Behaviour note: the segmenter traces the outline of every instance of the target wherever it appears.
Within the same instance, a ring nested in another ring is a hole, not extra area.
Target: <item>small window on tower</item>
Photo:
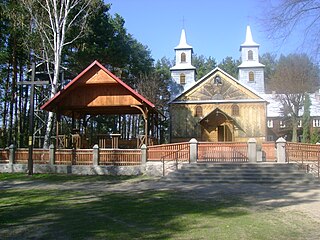
[[[185,85],[186,81],[185,83],[185,77],[186,79],[185,74],[181,73],[180,76],[180,83],[181,85]]]
[[[248,52],[248,60],[253,60],[253,52],[254,51],[250,50]]]
[[[181,53],[181,62],[186,62],[186,54],[185,53]]]
[[[254,81],[254,72],[250,71],[249,74],[249,81]]]

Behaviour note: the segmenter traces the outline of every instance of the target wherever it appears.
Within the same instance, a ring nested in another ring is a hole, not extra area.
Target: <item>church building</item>
[[[185,30],[182,31],[179,45],[175,48],[176,58],[176,65],[171,70],[172,79],[183,87],[183,92],[174,98],[170,103],[170,136],[171,142],[176,142],[189,141],[192,137],[200,141],[221,142],[233,141],[238,142],[246,141],[250,138],[254,138],[259,142],[265,141],[266,137],[267,101],[262,98],[259,93],[264,92],[264,66],[259,61],[259,45],[253,41],[250,27],[248,27],[245,41],[240,47],[242,62],[239,68],[239,81],[221,69],[217,67],[200,79],[196,81],[196,69],[191,65],[192,47],[187,44]]]

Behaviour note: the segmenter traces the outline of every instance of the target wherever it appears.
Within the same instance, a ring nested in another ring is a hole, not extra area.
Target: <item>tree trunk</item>
[[[298,124],[297,119],[293,118],[292,119],[292,142],[297,142],[298,140],[297,134]]]

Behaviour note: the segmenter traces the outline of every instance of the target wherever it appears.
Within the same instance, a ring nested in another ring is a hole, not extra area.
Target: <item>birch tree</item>
[[[43,49],[43,54],[41,55],[34,52],[34,53],[38,59],[42,59],[46,64],[51,86],[50,98],[52,98],[56,93],[58,89],[59,80],[62,56],[62,54],[64,47],[72,43],[82,36],[84,30],[91,11],[96,7],[95,4],[103,3],[98,0],[22,0],[24,5],[29,12],[32,19],[33,26],[33,31],[39,35]],[[54,116],[51,111],[48,115],[44,144],[44,148],[48,148],[51,130],[53,124]],[[78,33],[71,39],[66,39],[66,34],[72,30]]]

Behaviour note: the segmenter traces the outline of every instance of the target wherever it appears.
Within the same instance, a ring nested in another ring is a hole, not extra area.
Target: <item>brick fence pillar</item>
[[[54,144],[51,144],[49,147],[49,163],[50,165],[54,165],[55,163],[55,148]]]
[[[93,164],[94,166],[98,166],[99,164],[99,148],[98,144],[95,144],[93,147]]]
[[[141,164],[146,164],[147,160],[147,148],[146,144],[142,144],[141,149]]]
[[[12,143],[9,147],[9,164],[14,164],[15,158],[15,154],[16,148]]]
[[[248,162],[251,163],[256,163],[257,161],[257,143],[256,139],[252,138],[250,138],[247,143],[248,143]]]
[[[198,142],[195,138],[193,138],[189,141],[190,147],[190,163],[197,163],[197,156],[198,158],[197,154]]]
[[[277,156],[277,163],[285,163],[286,161],[286,140],[284,138],[280,137],[276,142]]]

